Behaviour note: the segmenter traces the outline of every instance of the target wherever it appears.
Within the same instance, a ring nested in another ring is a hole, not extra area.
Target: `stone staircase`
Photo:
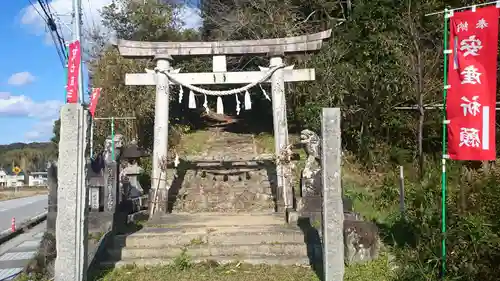
[[[297,226],[290,226],[285,223],[282,215],[269,212],[237,214],[207,212],[194,214],[182,213],[169,214],[150,220],[144,228],[134,233],[116,236],[107,250],[107,259],[100,264],[104,267],[114,266],[118,267],[133,264],[145,266],[171,263],[182,254],[188,255],[192,262],[215,261],[219,263],[238,262],[254,264],[310,265],[308,254],[319,246],[305,244],[304,232]]]

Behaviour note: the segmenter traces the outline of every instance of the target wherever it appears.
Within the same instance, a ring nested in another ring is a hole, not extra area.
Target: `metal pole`
[[[86,189],[84,185],[82,170],[77,173],[77,190],[76,194],[77,198],[76,211],[76,216],[77,226],[80,222],[85,221],[87,204],[86,203]],[[75,159],[78,163],[77,167],[84,167],[85,157],[85,135],[86,131],[85,120],[86,116],[84,112],[79,114],[78,121],[78,147],[77,154]],[[75,248],[76,264],[67,266],[75,266],[75,275],[79,280],[74,281],[86,281],[86,275],[87,265],[86,258],[87,260],[86,246],[79,246]],[[72,0],[73,24],[73,41],[79,41],[81,47],[81,27],[82,23],[81,16],[81,0]],[[77,92],[79,99],[79,103],[83,105],[83,95],[84,91],[83,82],[82,53],[80,48],[79,55],[80,63],[79,67],[80,69],[78,79],[79,86]],[[86,235],[84,227],[76,227],[76,235],[77,241],[84,241],[86,244]]]
[[[73,0],[74,24],[73,29],[74,27],[73,37],[74,41],[80,41],[80,45],[82,43],[81,40],[81,27],[82,23],[81,16],[81,0]],[[84,99],[83,98],[84,91],[83,82],[83,71],[82,54],[81,49],[79,53],[80,59],[80,68],[78,80],[79,84],[79,96],[78,94],[80,104],[83,104]]]
[[[403,216],[405,212],[405,197],[404,178],[404,168],[403,166],[399,166],[399,176],[400,200],[400,211]]]
[[[448,74],[447,70],[448,66],[448,22],[449,22],[448,15],[448,11],[449,10],[445,9],[444,24],[444,40],[443,44],[444,48],[444,68],[443,72],[444,76],[443,81],[443,96],[442,117],[443,121],[442,128],[442,175],[441,179],[442,199],[441,205],[442,209],[442,221],[441,230],[442,234],[441,257],[442,262],[441,267],[441,276],[443,280],[446,272],[446,191],[447,185],[446,168],[447,142],[446,107],[446,103],[448,84]]]
[[[93,120],[129,120],[138,119],[135,117],[95,117],[97,118],[93,118]]]
[[[93,155],[93,144],[94,128],[94,122],[92,117],[90,117],[90,127],[91,125],[90,130],[90,156],[92,159]]]
[[[114,123],[114,117],[111,117],[111,135],[112,141],[111,139],[112,143],[112,160],[115,161],[115,140]]]
[[[468,9],[470,8],[477,7],[485,6],[495,4],[498,6],[500,6],[500,1],[496,0],[498,1],[492,1],[484,3],[473,5],[465,6],[457,8],[451,9],[446,9],[443,11],[439,11],[431,13],[426,14],[423,16],[429,16],[441,14],[451,12]]]

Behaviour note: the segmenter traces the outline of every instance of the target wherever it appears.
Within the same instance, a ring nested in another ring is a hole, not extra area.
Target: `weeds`
[[[389,173],[378,183],[360,187],[350,182],[344,182],[345,192],[354,202],[354,209],[378,223],[384,243],[395,256],[399,267],[391,280],[400,281],[438,280],[440,276],[441,260],[441,190],[439,165],[428,165],[429,171],[421,182],[412,180],[413,175],[409,174],[405,184],[405,197],[406,211],[403,217],[398,211],[399,197],[396,173]],[[465,182],[461,176],[463,168],[461,163],[451,163],[448,169],[447,226],[447,270],[446,277],[450,280],[470,281],[477,280],[494,281],[500,274],[500,268],[494,265],[500,263],[500,239],[499,232],[500,200],[499,169],[495,169],[488,174],[481,171],[472,171],[471,180]]]

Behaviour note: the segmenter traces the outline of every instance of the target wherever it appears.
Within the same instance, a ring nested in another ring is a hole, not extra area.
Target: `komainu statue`
[[[321,158],[322,154],[321,149],[321,138],[314,132],[308,129],[301,131],[300,140],[307,155],[305,166],[301,174],[301,197],[298,201],[298,210],[301,215],[310,217],[311,220],[321,220],[322,199],[323,185],[322,181]],[[347,264],[369,261],[377,258],[380,244],[378,234],[378,227],[372,222],[364,221],[362,216],[358,213],[354,212],[351,200],[347,197],[343,197],[344,213],[344,259]]]
[[[301,192],[302,196],[313,195],[320,196],[322,191],[321,186],[321,160],[320,156],[321,152],[321,140],[317,134],[312,131],[306,129],[302,131],[300,137],[300,141],[303,145],[305,151],[307,155],[305,166],[301,174]]]

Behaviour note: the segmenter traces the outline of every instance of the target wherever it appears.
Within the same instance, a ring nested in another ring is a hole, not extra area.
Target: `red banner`
[[[80,58],[81,58],[80,54],[81,50],[79,41],[76,41],[69,44],[68,68],[67,71],[68,76],[66,89],[67,91],[67,98],[66,96],[67,103],[78,103],[78,78],[80,67]]]
[[[91,115],[94,117],[95,112],[99,97],[101,92],[101,88],[92,88],[92,92],[91,97],[89,109]]]
[[[498,23],[499,13],[495,5],[462,12],[455,12],[450,19],[450,46],[451,52],[448,68],[448,83],[450,87],[447,94],[446,105],[448,136],[448,153],[451,160],[496,160],[495,136],[496,96]]]

